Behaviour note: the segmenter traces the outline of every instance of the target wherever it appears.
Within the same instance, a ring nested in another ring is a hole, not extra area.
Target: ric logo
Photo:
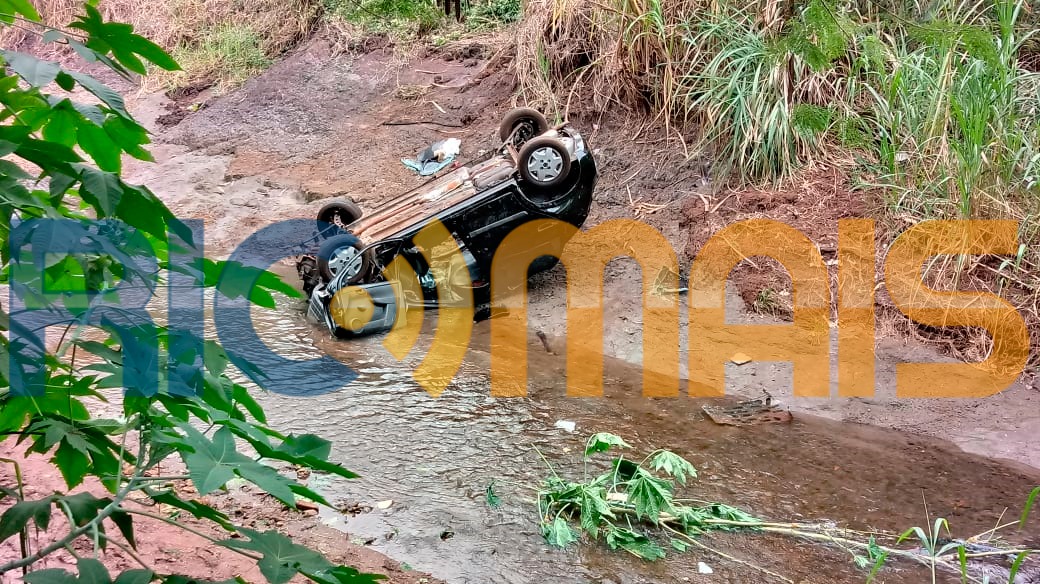
[[[874,221],[864,219],[839,220],[838,278],[835,291],[818,247],[800,231],[776,221],[757,219],[734,223],[714,234],[689,265],[689,291],[683,303],[678,292],[678,256],[661,232],[636,220],[611,220],[584,231],[560,221],[541,219],[523,224],[508,235],[495,252],[489,277],[492,308],[490,394],[501,398],[527,395],[527,268],[538,256],[553,255],[565,266],[567,279],[566,386],[569,397],[603,396],[604,267],[616,257],[634,258],[642,272],[642,372],[644,397],[678,397],[681,391],[680,311],[685,303],[688,338],[686,393],[691,396],[723,396],[725,389],[725,364],[736,351],[760,361],[792,362],[795,396],[829,397],[831,377],[831,329],[837,328],[837,387],[841,397],[868,397],[874,395],[875,293],[882,286],[898,309],[917,322],[934,327],[969,326],[986,329],[993,347],[984,361],[969,363],[902,363],[897,366],[898,397],[986,397],[1007,388],[1025,368],[1030,340],[1023,317],[1001,297],[986,292],[935,290],[924,283],[923,267],[937,255],[1013,255],[1018,248],[1018,222],[993,220],[927,221],[911,227],[891,244],[884,259],[883,282],[877,282]],[[157,341],[133,338],[135,324],[152,321],[151,302],[161,287],[126,279],[102,294],[48,289],[46,273],[56,257],[109,255],[128,265],[127,273],[157,271],[157,253],[125,226],[42,219],[16,225],[11,234],[11,387],[32,395],[45,390],[42,368],[27,364],[44,354],[46,327],[71,323],[110,328],[123,339],[126,390],[156,390],[160,377]],[[234,269],[221,274],[216,289],[240,291],[240,295],[215,294],[208,300],[197,273],[202,257],[202,221],[185,221],[194,233],[193,245],[171,238],[165,282],[165,320],[171,333],[204,344],[207,301],[212,308],[212,323],[230,361],[264,389],[294,396],[320,395],[347,387],[358,375],[349,366],[323,354],[304,360],[284,358],[262,341],[253,324],[248,297],[271,265],[293,255],[293,248],[313,226],[312,221],[295,220],[272,224],[251,235],[228,258]],[[474,301],[470,279],[457,277],[466,267],[460,247],[443,224],[434,220],[413,240],[434,275],[438,309],[422,311],[423,288],[412,266],[401,255],[383,269],[383,278],[396,284],[397,318],[381,345],[401,362],[415,350],[425,328],[432,335],[427,352],[412,371],[413,380],[433,397],[441,396],[463,363],[473,328]],[[793,318],[789,324],[752,325],[725,322],[725,283],[735,265],[751,257],[771,257],[783,265],[792,279]],[[338,291],[329,306],[334,321],[344,328],[360,328],[371,314],[372,302],[363,288],[348,286]],[[106,249],[98,230],[126,230],[126,244],[120,250]],[[163,377],[170,390],[191,391],[191,382],[169,366]],[[62,310],[42,308],[60,296]],[[149,349],[128,353],[135,341]]]

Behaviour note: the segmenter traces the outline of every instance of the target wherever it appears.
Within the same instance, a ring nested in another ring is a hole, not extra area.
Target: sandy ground
[[[235,524],[259,531],[276,530],[322,553],[332,562],[353,567],[362,572],[386,575],[388,584],[434,584],[439,581],[404,566],[365,546],[365,542],[351,541],[342,533],[315,521],[316,510],[290,510],[268,495],[260,494],[236,480],[227,493],[217,493],[201,498],[188,481],[170,482],[183,499],[198,499],[225,512]],[[134,515],[134,529],[137,546],[135,556],[111,544],[99,556],[112,574],[142,567],[139,558],[150,569],[162,574],[176,574],[213,581],[220,581],[241,577],[248,582],[266,581],[254,561],[213,544],[203,536],[224,540],[228,534],[211,523],[200,521],[184,514],[176,520],[196,533],[174,528],[159,520]],[[23,448],[17,448],[9,441],[0,442],[0,458],[18,460],[22,476],[32,477],[32,482],[25,485],[25,499],[32,500],[68,490],[58,470],[39,455],[22,457]],[[68,531],[67,521],[56,511],[48,531],[30,530],[30,549],[39,549]],[[69,552],[59,550],[33,566],[34,570],[56,568],[76,572],[76,560]],[[17,537],[0,544],[0,564],[18,558]],[[155,514],[170,515],[173,510],[131,499],[127,507]],[[88,539],[79,539],[72,548],[79,557],[90,557],[94,548]],[[109,495],[97,481],[89,481],[75,491],[90,491],[100,498]],[[7,473],[11,465],[5,461],[0,486],[15,489],[14,473]],[[20,574],[0,574],[0,584],[13,584],[22,582]],[[164,473],[178,474],[184,472],[177,460],[163,466]],[[298,577],[293,582],[307,581]]]

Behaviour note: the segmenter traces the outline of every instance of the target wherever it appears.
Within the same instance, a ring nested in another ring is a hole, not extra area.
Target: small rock
[[[380,501],[375,504],[376,508],[383,510],[390,508],[393,504],[393,500],[383,500],[385,501]]]
[[[738,365],[743,365],[751,361],[751,357],[747,356],[746,354],[740,353],[735,353],[731,358],[731,362]]]
[[[698,573],[708,575],[713,574],[713,569],[707,564],[703,562],[698,562]]]

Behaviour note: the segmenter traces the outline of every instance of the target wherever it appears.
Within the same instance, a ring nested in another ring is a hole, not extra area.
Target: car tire
[[[526,143],[519,153],[518,158],[518,169],[523,180],[530,185],[540,188],[548,188],[558,186],[567,180],[570,170],[571,162],[569,153],[563,142],[553,137],[544,136],[535,138]]]
[[[355,203],[349,199],[335,199],[324,204],[318,212],[316,218],[319,232],[324,233],[331,231],[334,235],[337,230],[329,230],[329,225],[337,225],[344,228],[358,220],[363,216],[363,210]]]
[[[351,248],[361,255],[361,264],[357,271],[346,279],[346,284],[355,284],[361,281],[364,277],[370,264],[369,257],[361,251],[365,248],[359,238],[349,233],[344,233],[327,238],[319,247],[316,258],[318,271],[324,281],[329,282],[335,277],[337,271],[343,267],[338,265],[344,261],[341,254]]]
[[[528,141],[548,131],[550,125],[544,115],[532,108],[517,108],[510,111],[504,116],[499,129],[500,139],[505,143],[513,136],[512,144],[518,148]],[[516,137],[513,132],[517,132]]]

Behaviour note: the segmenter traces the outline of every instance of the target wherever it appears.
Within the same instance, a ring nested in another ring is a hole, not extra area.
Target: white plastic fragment
[[[576,423],[572,421],[564,420],[560,420],[555,423],[555,428],[561,429],[569,433],[573,433],[576,428]]]

